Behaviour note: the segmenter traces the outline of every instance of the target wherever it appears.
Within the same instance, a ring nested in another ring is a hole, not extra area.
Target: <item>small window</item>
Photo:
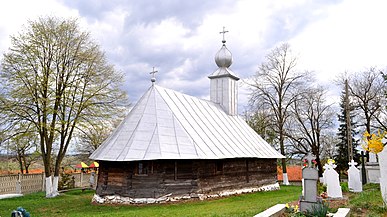
[[[137,167],[137,175],[147,175],[148,173],[148,167],[147,163],[142,162],[138,162]]]

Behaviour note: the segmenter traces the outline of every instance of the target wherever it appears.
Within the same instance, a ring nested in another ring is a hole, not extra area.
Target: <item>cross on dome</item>
[[[154,66],[152,72],[148,73],[152,75],[151,81],[153,84],[156,80],[155,75],[155,73],[159,72],[156,70],[155,72],[155,68]]]
[[[228,33],[230,31],[226,31],[225,28],[226,27],[223,27],[223,31],[219,33],[222,34],[223,34],[223,38],[222,43],[224,44],[226,42],[225,37],[225,33]]]

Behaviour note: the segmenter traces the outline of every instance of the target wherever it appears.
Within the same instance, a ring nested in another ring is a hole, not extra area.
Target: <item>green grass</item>
[[[26,209],[33,217],[38,216],[115,216],[201,216],[211,216],[215,217],[226,216],[252,216],[278,203],[286,203],[298,200],[301,193],[301,186],[281,186],[281,190],[269,192],[260,192],[224,198],[215,200],[201,201],[195,201],[180,203],[136,206],[132,205],[119,206],[107,205],[97,205],[91,204],[91,199],[95,191],[83,191],[77,190],[66,192],[55,198],[46,199],[44,192],[32,194],[17,198],[13,198],[0,200],[0,216],[4,217],[9,216],[13,210],[20,206]],[[346,206],[351,208],[351,212],[355,216],[387,216],[387,208],[383,204],[382,198],[380,192],[380,186],[377,184],[368,184],[363,187],[363,192],[359,193],[348,193],[349,204]]]
[[[229,197],[215,200],[201,201],[194,201],[182,203],[168,204],[133,206],[128,205],[124,206],[102,205],[97,205],[91,204],[91,199],[95,191],[72,191],[64,193],[55,198],[47,199],[44,197],[44,193],[39,193],[27,195],[19,198],[13,198],[0,200],[0,216],[9,216],[13,210],[20,206],[26,209],[33,217],[38,216],[126,216],[211,216],[215,217],[222,216],[253,216],[269,207],[279,203],[285,203],[297,200],[301,192],[301,186],[281,186],[281,190],[268,192],[260,192]]]
[[[353,214],[358,214],[358,215],[366,213],[366,216],[387,216],[387,207],[384,205],[380,190],[380,185],[378,184],[367,184],[363,186],[363,192],[359,193],[350,193],[349,196],[349,207],[350,207]]]

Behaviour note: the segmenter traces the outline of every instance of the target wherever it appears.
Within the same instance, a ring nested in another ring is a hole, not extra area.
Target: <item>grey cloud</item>
[[[133,102],[137,100],[151,84],[149,73],[154,65],[160,71],[157,77],[157,82],[168,88],[179,90],[190,95],[201,96],[208,96],[209,82],[207,76],[217,69],[213,59],[216,52],[222,45],[217,41],[213,43],[213,53],[208,50],[197,51],[185,50],[178,44],[171,43],[162,47],[152,47],[150,42],[145,40],[152,40],[152,37],[147,37],[136,32],[138,28],[156,25],[169,18],[173,18],[189,31],[184,37],[188,40],[192,36],[196,34],[197,27],[201,25],[205,17],[214,13],[232,13],[234,5],[238,2],[233,0],[222,1],[218,0],[214,1],[201,0],[195,1],[181,1],[177,0],[159,1],[152,0],[130,1],[117,0],[107,1],[84,0],[82,1],[63,1],[69,7],[78,9],[81,16],[86,18],[92,23],[104,19],[104,14],[119,9],[127,12],[122,29],[117,34],[108,37],[115,41],[109,42],[109,47],[103,46],[110,61],[114,63],[118,69],[124,72],[126,79],[124,89],[127,90]],[[263,33],[263,43],[257,48],[253,47],[243,50],[236,48],[231,50],[234,55],[234,63],[230,68],[242,78],[252,76],[255,72],[254,67],[258,68],[259,64],[266,54],[262,50],[268,50],[274,46],[280,41],[286,41],[295,36],[311,22],[324,17],[325,14],[314,13],[326,5],[324,1],[308,1],[301,5],[296,5],[289,8],[281,8],[273,13],[269,22],[270,28]],[[175,75],[171,72],[175,69],[183,67],[184,62],[188,59],[196,63],[191,68],[185,68],[185,72],[178,75],[181,81],[177,84],[169,81],[173,81]],[[255,22],[247,23],[239,24],[254,28]],[[289,20],[292,28],[284,28]],[[119,46],[123,50],[117,51]],[[153,37],[157,40],[157,34]]]
[[[269,20],[270,24],[269,23],[270,28],[264,34],[266,46],[271,47],[280,41],[287,41],[293,37],[300,33],[308,26],[312,23],[324,18],[327,16],[327,10],[321,10],[334,4],[338,4],[338,1],[328,1],[321,0],[317,1],[307,1],[301,5],[293,5],[295,6],[280,9],[272,14]]]
[[[149,24],[150,23],[157,23],[167,18],[174,17],[181,21],[184,25],[191,26],[199,26],[202,22],[203,15],[225,9],[229,8],[230,11],[236,3],[236,1],[229,0],[222,0],[224,1],[216,0],[211,1],[205,0],[186,1],[176,0],[134,0],[130,1],[120,0],[99,1],[93,0],[74,1],[62,0],[62,3],[68,7],[77,9],[82,17],[86,17],[91,20],[96,20],[101,19],[104,13],[118,8],[130,12],[126,20],[126,25],[129,26],[135,25],[141,23]]]

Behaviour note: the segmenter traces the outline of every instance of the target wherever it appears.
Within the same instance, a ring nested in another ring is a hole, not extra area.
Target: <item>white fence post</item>
[[[83,187],[83,173],[81,170],[80,177],[80,187]]]
[[[22,174],[18,173],[18,177],[16,181],[16,194],[21,194],[22,193],[21,186],[21,175]]]

